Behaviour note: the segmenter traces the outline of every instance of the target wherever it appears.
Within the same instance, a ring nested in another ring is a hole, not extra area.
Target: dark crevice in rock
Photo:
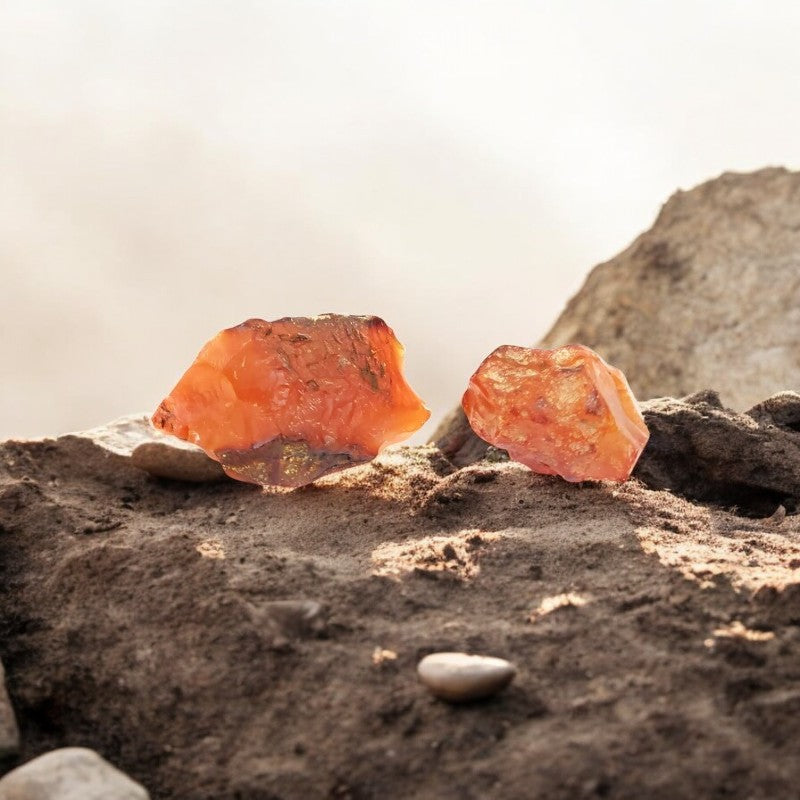
[[[712,504],[732,511],[741,516],[757,518],[769,517],[773,514],[782,506],[787,513],[795,513],[797,505],[793,499],[779,492],[759,487],[732,482],[728,483],[708,484],[702,496],[691,498]],[[684,496],[691,496],[684,492]]]

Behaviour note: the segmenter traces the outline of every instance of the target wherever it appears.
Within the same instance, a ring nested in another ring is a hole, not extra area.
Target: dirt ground
[[[54,747],[81,744],[95,749],[148,788],[153,798],[264,800],[303,798],[749,798],[797,798],[800,787],[800,515],[747,518],[631,483],[575,484],[535,475],[517,464],[483,461],[456,471],[432,446],[395,450],[375,462],[300,490],[267,492],[231,481],[199,486],[152,478],[84,438],[64,437],[58,440],[0,445],[0,653],[22,733],[21,761]],[[518,665],[517,679],[506,691],[489,701],[454,707],[432,698],[417,681],[415,665],[427,652],[453,649],[502,656]]]

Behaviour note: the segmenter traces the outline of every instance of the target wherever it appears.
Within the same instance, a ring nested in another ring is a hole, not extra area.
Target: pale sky
[[[422,1],[159,2],[3,0],[0,9],[0,351],[5,369],[0,394],[0,437],[52,434],[88,427],[125,413],[156,408],[207,338],[253,315],[267,319],[326,312],[378,314],[406,345],[407,377],[435,415],[419,440],[458,399],[478,362],[499,343],[532,344],[547,329],[593,265],[612,257],[650,224],[668,195],[726,171],[800,163],[800,4],[787,2],[577,2],[448,2]]]

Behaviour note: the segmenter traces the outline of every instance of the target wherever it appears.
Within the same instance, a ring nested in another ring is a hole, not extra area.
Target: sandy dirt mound
[[[82,437],[0,445],[0,651],[22,735],[21,760],[63,745],[92,747],[149,789],[154,798],[265,800],[269,798],[555,798],[796,797],[800,776],[794,745],[800,732],[800,516],[748,518],[632,482],[623,486],[564,483],[510,463],[483,461],[457,471],[432,447],[395,450],[373,463],[296,491],[267,492],[232,481],[195,485],[155,479]],[[508,658],[520,671],[510,688],[492,700],[456,708],[431,698],[415,678],[418,659],[435,650],[464,650]]]

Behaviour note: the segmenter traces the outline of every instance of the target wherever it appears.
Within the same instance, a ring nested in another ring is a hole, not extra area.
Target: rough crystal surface
[[[198,445],[222,464],[228,476],[258,484],[292,487],[302,486],[322,476],[372,459],[384,447],[404,439],[428,420],[429,412],[401,374],[403,349],[386,323],[378,317],[327,315],[308,318],[284,318],[271,323],[256,318],[220,332],[205,347],[152,417],[155,427]]]
[[[582,345],[569,345],[551,350],[535,349],[507,345],[499,347],[485,359],[470,380],[462,405],[472,428],[483,440],[508,451],[511,457],[539,473],[559,475],[569,481],[596,479],[622,481],[628,479],[650,435],[623,373],[606,363],[597,353]]]

